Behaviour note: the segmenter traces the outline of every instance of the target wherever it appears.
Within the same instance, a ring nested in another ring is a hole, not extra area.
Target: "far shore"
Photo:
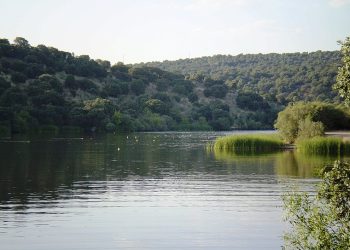
[[[324,134],[327,136],[340,137],[344,139],[345,140],[350,140],[350,131],[329,131]]]

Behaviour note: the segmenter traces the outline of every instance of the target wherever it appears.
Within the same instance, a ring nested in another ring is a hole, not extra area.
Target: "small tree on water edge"
[[[283,199],[285,214],[285,219],[291,224],[291,231],[285,233],[284,238],[285,244],[284,249],[350,249],[350,164],[345,162],[335,161],[332,166],[325,167],[323,174],[323,178],[317,189],[317,195],[313,197],[306,193],[296,192],[289,193],[284,195]]]

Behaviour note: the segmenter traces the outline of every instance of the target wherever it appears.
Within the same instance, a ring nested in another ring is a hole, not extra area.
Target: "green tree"
[[[284,235],[285,245],[285,249],[350,249],[350,194],[349,190],[350,184],[350,164],[337,161],[332,166],[324,168],[323,179],[317,189],[317,195],[315,198],[305,193],[295,192],[287,194],[283,197],[284,209],[285,209],[286,219],[291,225],[291,230]]]
[[[142,80],[136,79],[138,80],[133,80],[130,85],[130,88],[135,95],[140,95],[144,93],[146,88],[146,86]]]
[[[333,87],[339,92],[340,96],[344,98],[346,104],[350,106],[350,37],[348,37],[342,42],[338,42],[341,44],[342,62],[342,66],[338,68],[338,72],[336,80],[336,82]]]
[[[65,87],[70,89],[75,90],[78,88],[78,84],[76,82],[74,75],[67,75],[65,80],[64,85]]]
[[[325,130],[329,130],[344,129],[350,128],[350,121],[349,114],[342,109],[334,105],[326,103],[316,102],[304,103],[306,102],[298,102],[293,104],[288,105],[284,110],[278,113],[278,117],[276,122],[275,127],[279,132],[285,141],[291,143],[295,141],[303,131],[300,130],[308,127],[308,129],[312,129],[310,127],[316,126],[316,124],[310,125],[312,124],[307,125],[304,120],[308,118],[313,122],[321,122],[323,125]]]
[[[145,106],[151,110],[151,111],[155,113],[164,114],[168,113],[169,109],[169,107],[162,101],[158,99],[150,99],[145,102]]]
[[[24,48],[29,48],[30,46],[29,42],[24,38],[20,37],[16,37],[14,40],[14,44],[17,46]]]
[[[310,117],[307,117],[303,120],[299,121],[298,128],[298,139],[306,139],[324,135],[324,127],[323,123],[319,122],[316,122],[312,121]]]

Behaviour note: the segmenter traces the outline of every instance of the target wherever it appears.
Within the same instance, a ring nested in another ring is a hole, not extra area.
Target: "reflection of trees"
[[[107,186],[110,180],[114,181],[143,178],[147,176],[158,178],[174,174],[203,171],[214,171],[216,168],[208,168],[208,163],[202,147],[193,147],[194,140],[189,135],[177,134],[162,135],[156,134],[138,133],[131,135],[107,135],[100,138],[79,140],[68,139],[56,140],[45,139],[33,140],[29,143],[0,143],[0,202],[13,201],[17,203],[25,204],[33,197],[44,200],[55,199],[62,197],[70,197],[70,193],[76,189],[83,190],[87,193],[92,192],[90,182],[99,181],[99,192],[103,192],[103,185]]]
[[[284,206],[286,213],[286,219],[291,225],[291,231],[285,234],[285,245],[286,249],[350,249],[350,164],[337,161],[335,161],[332,167],[325,168],[323,175],[323,179],[317,190],[317,196],[314,198],[306,194],[296,193],[285,195],[284,200]]]
[[[276,157],[275,166],[275,170],[278,175],[290,176],[294,176],[306,178],[314,177],[319,175],[320,168],[326,164],[332,162],[335,158],[324,157],[322,156],[307,155],[299,153],[295,151],[286,151]]]
[[[226,163],[227,170],[229,173],[244,174],[249,174],[253,173],[260,174],[258,173],[265,174],[273,174],[273,169],[272,167],[274,163],[275,159],[279,153],[265,154],[250,154],[252,153],[246,155],[242,154],[236,154],[232,152],[225,151],[213,149],[213,150],[208,151],[209,154],[213,154],[214,158],[219,161]]]
[[[214,155],[215,159],[220,161],[225,162],[230,166],[234,166],[242,171],[244,171],[243,167],[250,166],[249,172],[252,168],[256,168],[258,173],[258,169],[264,169],[265,173],[269,173],[265,171],[272,166],[274,166],[274,173],[281,176],[290,176],[306,178],[310,178],[318,176],[321,168],[325,165],[333,162],[336,158],[327,157],[311,155],[307,155],[299,153],[293,150],[287,150],[282,152],[269,154],[257,154],[239,155],[229,152],[221,151],[217,150],[213,150],[211,153]]]

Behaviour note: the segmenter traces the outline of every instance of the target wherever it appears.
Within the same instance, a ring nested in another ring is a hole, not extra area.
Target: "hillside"
[[[61,130],[74,130],[79,129],[90,132],[156,131],[163,130],[225,130],[233,128],[248,129],[271,128],[278,112],[290,101],[303,100],[337,101],[336,93],[331,90],[331,86],[334,82],[340,56],[339,52],[326,52],[283,54],[224,56],[205,57],[196,59],[188,59],[170,62],[127,65],[120,63],[112,65],[108,61],[91,59],[88,55],[79,56],[43,45],[32,46],[23,38],[16,38],[12,44],[6,39],[0,39],[0,133],[25,133],[30,131]]]
[[[252,92],[257,93],[270,101],[276,102],[284,105],[289,102],[294,101],[328,101],[335,102],[339,101],[336,91],[332,91],[332,86],[335,82],[335,78],[340,61],[341,56],[339,51],[319,51],[310,53],[262,54],[252,54],[232,56],[228,55],[218,55],[210,57],[205,57],[172,61],[154,62],[139,65],[157,67],[161,69],[186,75],[188,79],[199,79],[205,77],[210,77],[214,79],[224,81],[226,85],[232,87],[235,92]]]

